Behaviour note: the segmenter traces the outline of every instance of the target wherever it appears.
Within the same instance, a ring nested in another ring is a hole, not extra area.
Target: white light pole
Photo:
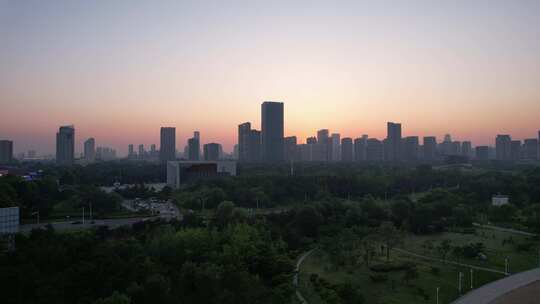
[[[509,275],[509,259],[507,256],[505,259],[505,274],[508,275]]]
[[[458,290],[460,296],[462,292],[462,281],[463,273],[461,272],[459,272],[458,279]]]
[[[92,221],[92,204],[90,201],[89,205],[90,211],[90,221]]]
[[[436,304],[439,304],[439,287],[437,287],[436,290]]]
[[[473,289],[473,270],[471,267],[470,272],[470,288]]]
[[[39,210],[37,211],[32,213],[31,215],[36,215],[37,217],[37,223],[39,226],[40,222]]]
[[[83,206],[82,211],[82,223],[84,226],[85,222],[85,209]]]

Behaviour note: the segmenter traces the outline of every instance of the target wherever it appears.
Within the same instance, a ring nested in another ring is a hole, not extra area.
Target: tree
[[[93,303],[95,304],[129,304],[131,303],[131,299],[127,296],[116,291],[112,294],[112,295],[106,298],[103,298],[98,300]]]
[[[396,246],[402,243],[404,236],[402,231],[396,229],[392,222],[383,222],[377,231],[378,236],[380,241],[385,245],[386,249],[386,253],[387,261],[391,260],[390,259],[390,250]]]
[[[235,207],[234,203],[229,201],[224,201],[219,204],[216,211],[216,221],[218,225],[218,226],[223,227],[230,223],[233,218]]]
[[[443,260],[444,261],[446,261],[446,258],[451,248],[451,241],[447,239],[444,239],[437,247],[437,251]]]
[[[418,278],[419,274],[417,269],[416,266],[412,266],[414,267],[408,267],[403,276],[403,281],[408,285],[410,281],[415,279]]]

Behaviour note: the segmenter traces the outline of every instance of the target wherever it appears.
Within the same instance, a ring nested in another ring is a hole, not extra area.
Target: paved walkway
[[[306,258],[313,253],[315,249],[313,249],[309,251],[304,253],[298,260],[296,264],[295,270],[295,274],[293,278],[293,284],[296,290],[296,295],[301,304],[305,304],[309,304],[308,303],[305,299],[300,292],[298,288],[298,277],[301,265],[305,259]]]
[[[484,304],[497,303],[497,299],[511,292],[527,286],[539,281],[540,281],[540,268],[535,269],[519,273],[497,281],[485,285],[468,293],[452,303],[454,304]]]
[[[536,236],[536,234],[524,231],[509,228],[505,228],[491,225],[484,225],[477,223],[473,223],[474,226],[477,227],[481,228],[494,230],[498,231],[511,233],[520,235],[529,236]]]
[[[422,255],[409,251],[402,249],[396,248],[391,249],[393,250],[400,253],[412,256],[423,259],[430,260],[442,263],[449,264],[457,266],[465,267],[489,272],[506,275],[506,273],[505,272],[500,270],[473,265],[461,263],[453,261],[445,260],[437,258]]]

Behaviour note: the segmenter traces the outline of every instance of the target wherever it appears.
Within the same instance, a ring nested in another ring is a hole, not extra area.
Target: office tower
[[[144,144],[140,144],[138,147],[138,157],[140,160],[144,160],[146,155],[146,152],[144,148]]]
[[[437,145],[436,137],[432,136],[427,136],[423,138],[423,159],[426,160],[430,161],[435,160],[436,157]]]
[[[9,140],[0,140],[0,164],[8,164],[12,162],[13,160],[13,142]]]
[[[523,155],[525,159],[532,160],[538,160],[539,154],[539,143],[538,139],[532,138],[534,139],[526,139],[524,140],[523,151]]]
[[[401,159],[401,149],[402,135],[401,124],[399,123],[387,122],[387,137],[385,143],[385,148],[384,152],[385,156],[385,160],[390,161],[397,161]]]
[[[366,153],[366,157],[368,161],[382,161],[384,158],[383,143],[377,139],[373,138],[369,138],[367,141]]]
[[[354,139],[354,161],[365,161],[367,157],[366,157],[367,137],[363,137],[359,138]]]
[[[330,143],[329,130],[327,129],[322,129],[318,131],[317,132],[317,146],[313,148],[313,160],[320,161],[328,161],[332,159],[331,156],[332,151]]]
[[[176,159],[176,148],[175,127],[162,127],[160,131],[160,161],[163,162],[172,161]]]
[[[233,150],[232,155],[234,159],[238,159],[239,155],[239,145],[237,144],[235,144],[233,148]]]
[[[330,160],[335,161],[340,161],[341,155],[341,153],[340,148],[341,150],[340,143],[340,134],[338,133],[333,133],[331,136],[331,156]]]
[[[521,141],[519,140],[512,140],[510,144],[510,159],[516,161],[520,159],[521,157]]]
[[[95,145],[95,139],[93,138],[88,138],[84,143],[84,159],[88,162],[92,162],[94,161],[96,156]]]
[[[450,153],[448,155],[456,156],[461,154],[461,142],[459,141],[452,141],[450,147]]]
[[[261,139],[263,160],[269,162],[276,162],[284,160],[284,150],[283,146],[284,132],[284,104],[281,102],[273,102],[267,101],[262,103],[261,108]]]
[[[511,145],[512,140],[510,135],[497,135],[496,140],[496,159],[499,160],[510,160],[511,156]]]
[[[315,137],[308,137],[306,140],[306,144],[317,144],[317,138]]]
[[[194,136],[192,136],[200,141],[200,132],[198,131],[194,131]]]
[[[74,126],[61,126],[56,134],[56,162],[61,165],[73,165],[74,161],[75,131]]]
[[[221,145],[217,143],[208,143],[203,146],[204,154],[204,160],[207,161],[216,161],[220,159],[220,147]]]
[[[414,161],[418,160],[419,146],[419,138],[416,136],[408,136],[410,137],[405,137],[403,140],[403,158],[406,160],[410,161]]]
[[[134,159],[135,157],[134,146],[133,144],[129,144],[128,147],[128,158],[130,159]]]
[[[188,140],[188,159],[194,161],[198,161],[200,158],[200,137],[199,132],[195,131],[193,137],[189,139]]]
[[[301,144],[297,146],[298,148],[298,157],[300,161],[305,161],[303,162],[312,161],[312,155],[311,157],[312,148],[313,144]]]
[[[297,140],[297,136],[292,136],[288,137],[284,138],[285,160],[290,161],[294,161],[298,160]]]
[[[472,143],[469,141],[463,141],[461,147],[461,155],[467,157],[471,157],[472,153]]]
[[[238,160],[241,161],[249,161],[249,143],[251,127],[250,121],[242,124],[238,125]]]
[[[353,143],[352,138],[346,137],[341,140],[341,161],[348,162],[352,162],[353,160]]]
[[[475,148],[476,152],[476,159],[479,160],[488,160],[489,158],[489,147],[487,146],[478,146]]]
[[[261,137],[262,139],[261,131],[252,129],[253,130],[250,130],[249,140],[248,145],[249,143],[249,160],[253,162],[260,162],[262,159],[262,148]]]

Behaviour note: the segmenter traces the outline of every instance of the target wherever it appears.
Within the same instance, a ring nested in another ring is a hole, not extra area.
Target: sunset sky
[[[458,140],[472,140],[474,144],[493,144],[496,133],[508,133],[519,139],[536,136],[540,126],[540,1],[473,0],[453,1],[255,1],[46,1],[0,0],[0,139],[13,139],[16,153],[34,148],[40,153],[53,153],[57,126],[74,123],[76,130],[76,151],[81,152],[83,139],[95,137],[97,146],[113,146],[124,155],[128,144],[159,144],[159,126],[175,126],[177,130],[177,148],[181,150],[194,129],[201,131],[202,142],[220,142],[228,152],[237,141],[237,124],[248,121],[260,129],[260,105],[265,99],[285,102],[285,134],[298,136],[300,143],[323,127],[351,138],[365,134],[380,138],[386,137],[386,121],[403,123],[403,135],[436,135],[440,141],[446,132]]]

